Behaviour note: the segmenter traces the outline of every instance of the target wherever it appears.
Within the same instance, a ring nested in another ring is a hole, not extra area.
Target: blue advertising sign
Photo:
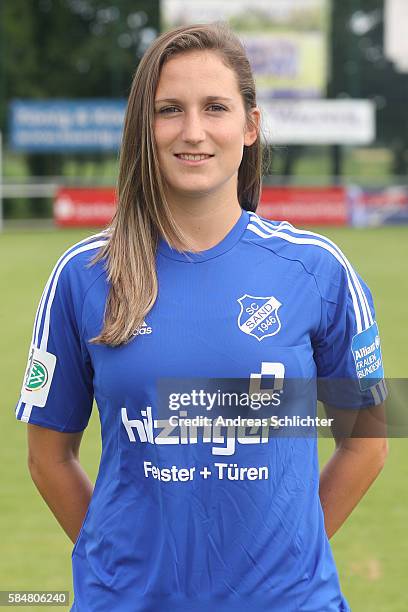
[[[48,100],[44,101],[30,100],[14,100],[10,106],[9,123],[10,145],[14,150],[28,152],[56,152],[91,151],[117,151],[120,145],[126,104],[126,100],[92,99],[82,100]]]
[[[384,187],[366,188],[354,185],[349,187],[348,191],[351,219],[352,225],[364,227],[369,226],[391,225],[404,224],[408,224],[408,186],[404,185],[396,185]]]

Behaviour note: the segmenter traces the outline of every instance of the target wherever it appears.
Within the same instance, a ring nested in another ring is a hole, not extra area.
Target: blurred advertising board
[[[226,21],[239,36],[245,46],[255,77],[259,101],[277,98],[317,98],[325,96],[328,70],[329,1],[325,0],[209,0],[203,2],[193,2],[189,0],[161,0],[162,29],[166,30],[179,25],[217,21]]]
[[[264,186],[257,212],[260,216],[277,221],[286,220],[297,226],[317,225],[326,226],[373,226],[391,224],[408,223],[408,187],[391,187],[379,189],[363,189],[357,186],[339,187],[276,187]],[[54,218],[56,225],[61,227],[84,226],[94,227],[105,226],[110,223],[116,209],[116,193],[114,187],[98,188],[63,188],[58,189],[54,202]]]
[[[54,202],[53,211],[55,224],[62,227],[83,226],[105,226],[111,221],[116,209],[115,192],[115,188],[98,188],[62,188],[58,190]]]
[[[408,222],[408,186],[396,186],[381,188],[363,188],[355,186],[349,188],[349,197],[351,216],[351,222],[353,226],[359,226],[363,227],[372,226],[404,224]]]
[[[343,187],[263,187],[259,206],[257,212],[260,216],[274,220],[286,220],[296,225],[319,225],[342,226],[348,224],[347,190]]]
[[[288,187],[263,187],[260,204],[257,210],[258,214],[267,218],[277,220],[287,220],[294,224],[305,225],[346,225],[348,221],[347,194],[345,189],[341,187],[302,188]],[[57,192],[54,203],[54,219],[57,225],[62,227],[79,226],[104,226],[110,223],[116,209],[115,188],[98,188],[62,188]]]
[[[372,143],[375,139],[376,127],[374,102],[367,100],[277,100],[261,104],[264,135],[270,144],[311,144],[315,145],[338,144],[360,145]]]
[[[15,100],[10,104],[9,125],[9,140],[11,148],[20,151],[41,153],[52,152],[66,153],[72,151],[117,151],[120,145],[126,102],[125,100],[107,100],[103,99],[83,100],[57,100],[51,99],[46,101],[30,100]]]
[[[19,100],[11,102],[9,130],[11,148],[18,151],[42,153],[56,152],[60,153],[94,151],[112,151],[117,152],[120,146],[126,100],[96,100],[49,100],[45,101]],[[368,100],[276,100],[259,103],[262,113],[263,132],[269,144],[370,144],[375,138],[375,107],[373,102]]]

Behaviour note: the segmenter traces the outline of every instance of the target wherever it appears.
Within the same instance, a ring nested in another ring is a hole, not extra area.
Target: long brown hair
[[[250,110],[256,106],[256,94],[253,76],[243,45],[226,23],[218,22],[209,24],[198,24],[178,27],[164,33],[155,40],[141,59],[133,80],[126,112],[120,157],[117,191],[118,204],[116,213],[108,231],[109,239],[93,261],[105,259],[110,287],[105,312],[104,326],[99,336],[91,342],[117,346],[129,341],[155,303],[158,291],[158,285],[155,260],[158,239],[160,235],[170,244],[182,244],[185,250],[192,250],[191,245],[173,219],[165,194],[163,180],[160,170],[154,136],[154,100],[162,67],[169,58],[181,53],[193,50],[212,50],[218,53],[225,65],[234,71],[245,108],[247,122],[251,123]],[[238,174],[237,198],[242,208],[255,211],[259,200],[261,180],[262,150],[259,132],[256,141],[250,146],[245,146]]]

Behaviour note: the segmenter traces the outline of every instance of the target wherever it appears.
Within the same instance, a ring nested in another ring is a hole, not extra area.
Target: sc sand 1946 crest
[[[241,308],[238,318],[238,325],[241,331],[248,335],[255,337],[259,341],[267,337],[273,336],[279,332],[281,328],[281,324],[278,313],[279,308],[282,304],[274,296],[266,297],[257,297],[245,294],[237,300]]]

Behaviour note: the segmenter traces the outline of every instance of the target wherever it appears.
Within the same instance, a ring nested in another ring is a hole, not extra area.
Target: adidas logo
[[[147,324],[144,320],[142,324],[138,329],[136,329],[133,333],[134,336],[141,335],[147,335],[152,333],[153,329],[149,326]]]

